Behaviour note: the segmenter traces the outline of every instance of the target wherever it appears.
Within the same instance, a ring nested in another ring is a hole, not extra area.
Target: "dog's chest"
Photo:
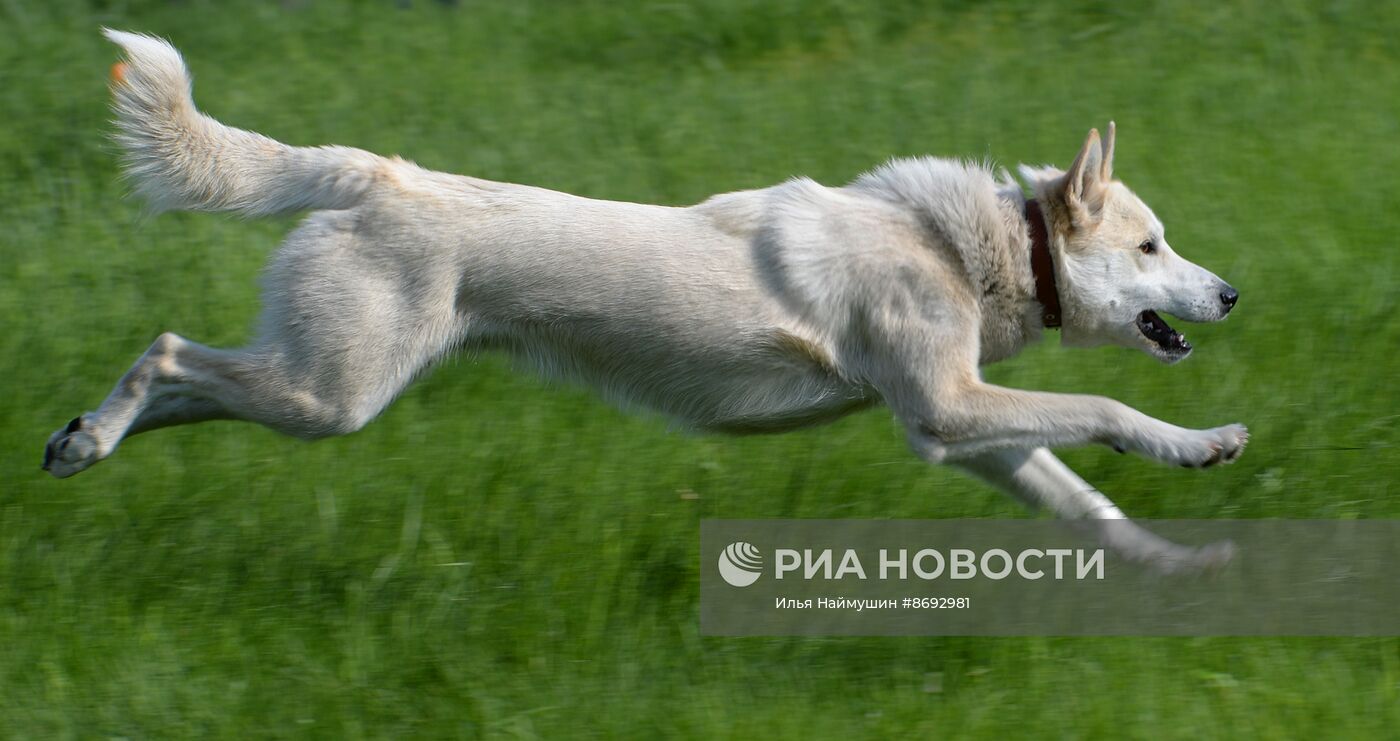
[[[994,283],[985,287],[979,303],[981,310],[980,314],[979,337],[980,348],[979,363],[983,366],[1012,357],[1027,345],[1039,338],[1041,331],[1037,304],[1028,305],[1025,301],[1014,296],[1012,291],[1001,289]]]

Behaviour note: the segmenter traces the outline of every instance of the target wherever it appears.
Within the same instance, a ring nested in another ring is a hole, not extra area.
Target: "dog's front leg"
[[[934,267],[923,266],[927,271],[920,281],[890,279],[888,295],[861,313],[868,324],[851,333],[861,361],[855,372],[876,388],[906,428],[911,446],[925,459],[935,463],[956,462],[1000,450],[1104,444],[1124,452],[1131,451],[1174,465],[1201,467],[1236,459],[1247,441],[1247,430],[1239,424],[1204,430],[1187,429],[1152,418],[1120,402],[1102,396],[1028,391],[988,384],[980,378],[979,321],[975,297],[959,295],[954,282]],[[924,287],[941,283],[944,293],[930,292]]]
[[[1188,467],[1204,467],[1237,459],[1248,440],[1247,429],[1238,424],[1203,430],[1188,429],[1157,420],[1118,401],[1098,396],[1024,391],[991,385],[972,378],[960,382],[931,384],[938,391],[920,414],[903,414],[914,449],[931,462],[957,462],[1002,449],[1071,446],[1097,443],[1107,445],[1121,452],[1134,452],[1166,463]]]
[[[1033,509],[1045,508],[1061,519],[1082,521],[1093,530],[1103,544],[1129,561],[1146,564],[1162,572],[1196,571],[1222,566],[1230,559],[1232,548],[1227,542],[1196,548],[1182,546],[1160,537],[1134,524],[1103,494],[1077,475],[1046,448],[1001,450],[977,456],[958,462],[958,466],[1014,496]]]

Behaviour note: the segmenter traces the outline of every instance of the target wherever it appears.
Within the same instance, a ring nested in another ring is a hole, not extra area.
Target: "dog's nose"
[[[1218,295],[1227,312],[1234,307],[1238,300],[1239,294],[1234,288],[1228,286]]]

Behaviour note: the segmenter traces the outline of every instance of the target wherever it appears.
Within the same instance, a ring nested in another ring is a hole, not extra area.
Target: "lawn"
[[[164,329],[223,347],[245,341],[257,310],[257,272],[293,220],[241,221],[218,215],[144,215],[118,179],[105,80],[117,52],[97,34],[100,25],[165,34],[188,56],[201,108],[225,121],[298,144],[340,143],[407,157],[429,167],[614,199],[681,204],[802,174],[836,185],[892,156],[922,154],[1068,165],[1089,126],[1119,125],[1116,172],[1155,208],[1175,249],[1230,281],[1243,296],[1229,323],[1189,328],[1196,355],[1170,369],[1127,349],[1062,350],[1054,336],[986,375],[1012,387],[1105,393],[1180,425],[1249,424],[1252,445],[1233,467],[1183,472],[1100,449],[1066,451],[1065,459],[1135,516],[1166,518],[1400,518],[1400,146],[1400,5],[1356,2],[950,3],[720,0],[706,4],[512,1],[389,3],[0,2],[0,318],[0,669],[0,738],[495,737],[518,738],[1393,738],[1400,725],[1400,639],[1237,638],[711,638],[698,633],[698,523],[704,517],[1026,517],[1020,507],[973,480],[917,461],[884,408],[799,434],[735,439],[680,434],[659,419],[614,411],[583,389],[540,381],[492,355],[449,360],[359,434],[307,444],[245,424],[215,423],[139,436],[94,470],[61,482],[38,471],[49,432],[100,401],[121,373]]]

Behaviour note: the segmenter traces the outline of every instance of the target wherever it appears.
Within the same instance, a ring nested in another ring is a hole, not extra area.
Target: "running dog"
[[[1048,448],[1097,443],[1178,466],[1203,467],[1236,459],[1248,440],[1241,424],[1194,431],[1160,421],[1109,398],[1015,390],[984,383],[979,367],[1011,356],[1054,326],[1069,346],[1119,344],[1175,364],[1193,349],[1161,314],[1199,323],[1225,319],[1239,296],[1226,282],[1173,252],[1157,217],[1112,173],[1115,127],[1091,132],[1068,169],[1020,167],[1022,184],[974,163],[928,158],[892,161],[840,188],[799,177],[769,188],[718,195],[690,208],[592,200],[543,189],[429,171],[403,160],[339,146],[295,147],[217,122],[194,108],[189,74],[177,50],[157,37],[107,30],[106,36],[125,50],[112,82],[127,174],[153,208],[235,212],[248,217],[312,210],[270,261],[258,337],[242,350],[212,349],[168,332],[157,338],[96,411],[76,418],[49,438],[42,465],[56,477],[69,477],[108,457],[127,436],[169,426],[216,419],[246,419],[304,439],[351,433],[377,416],[425,367],[455,348],[505,350],[549,373],[593,384],[610,400],[656,411],[693,429],[731,433],[779,432],[827,422],[880,402],[890,405],[914,452],[930,463],[952,463],[1064,518],[1118,522],[1125,514],[1057,459]],[[1120,550],[1144,560],[1197,564],[1220,560],[1221,551],[1183,549],[1133,527],[1105,530]]]

